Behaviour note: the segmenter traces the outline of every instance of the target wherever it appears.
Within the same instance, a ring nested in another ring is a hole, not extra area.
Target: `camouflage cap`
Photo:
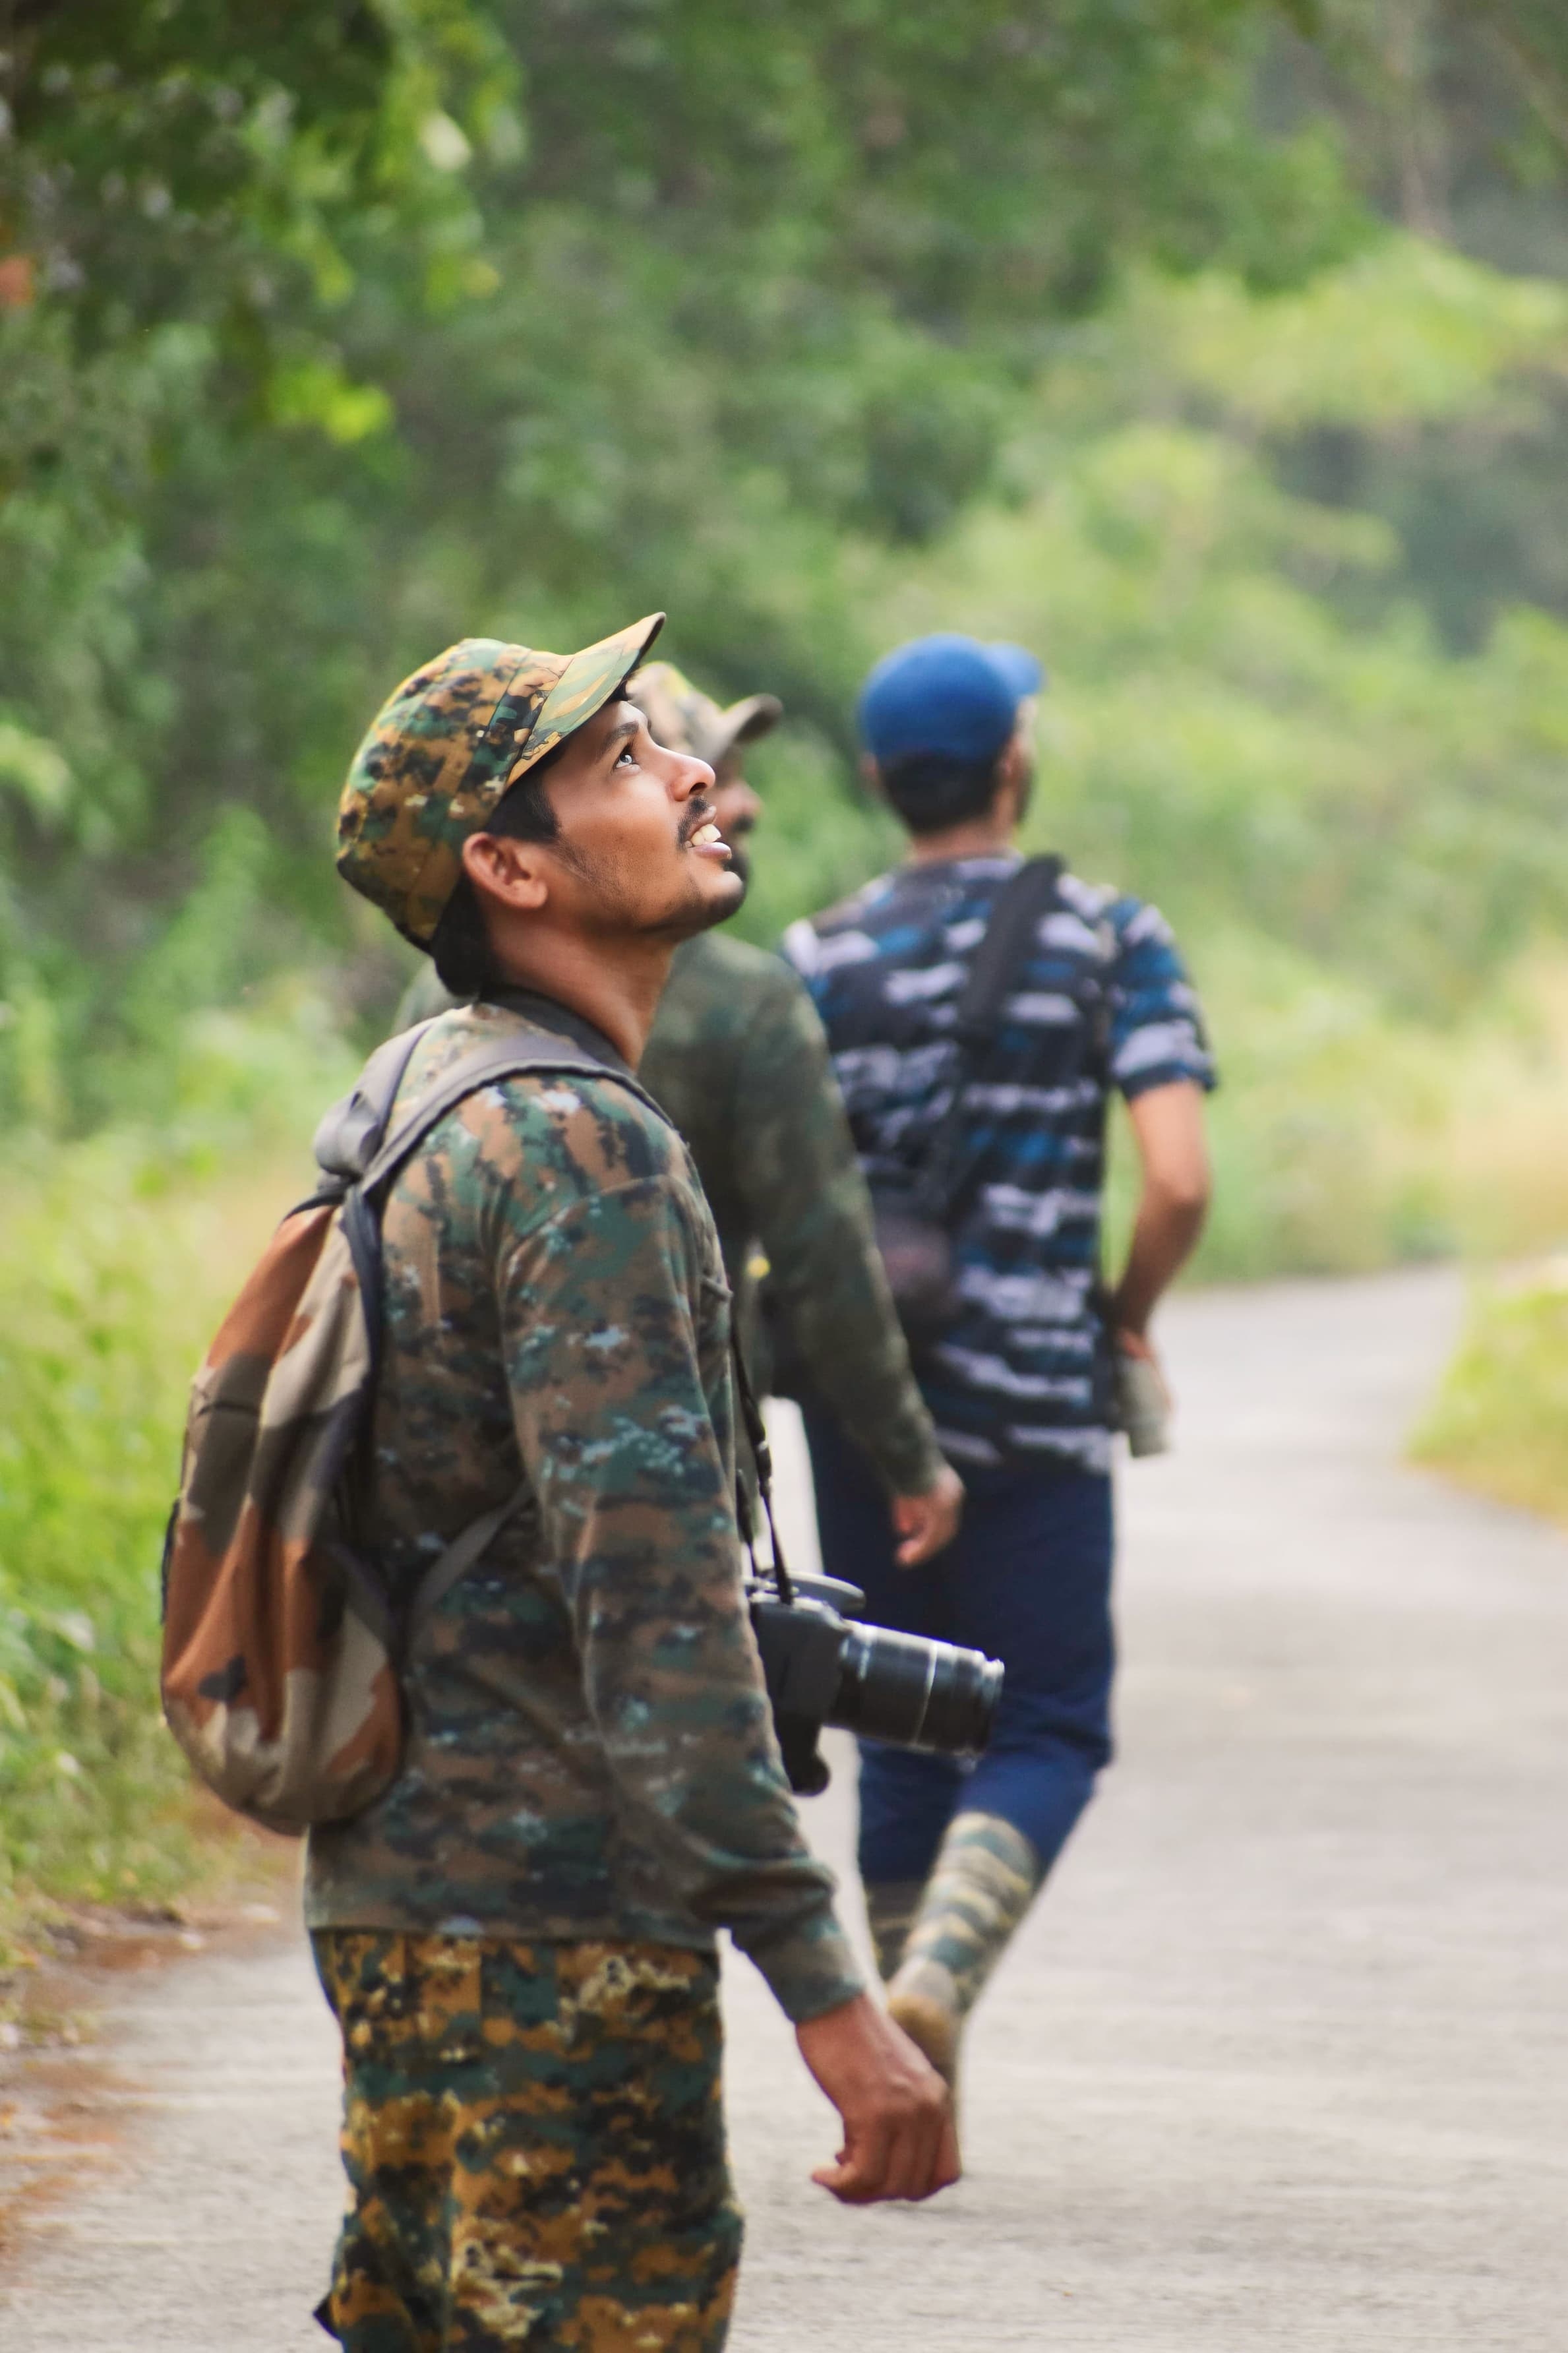
[[[690,754],[715,767],[741,744],[753,741],[773,729],[783,715],[783,705],[775,696],[758,693],[723,709],[700,691],[675,665],[662,660],[642,669],[627,691],[647,715],[654,738],[667,749]]]
[[[574,655],[563,656],[483,638],[465,638],[414,672],[385,702],[353,757],[340,805],[336,864],[346,881],[379,906],[407,939],[426,949],[460,876],[462,843],[483,829],[508,787],[618,694],[664,624],[658,613]]]

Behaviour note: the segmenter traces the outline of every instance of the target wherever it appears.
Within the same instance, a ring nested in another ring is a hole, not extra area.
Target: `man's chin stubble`
[[[739,872],[733,852],[723,879],[739,884],[734,890],[708,891],[691,878],[691,887],[658,917],[637,917],[634,891],[624,873],[609,863],[584,855],[574,846],[563,842],[554,845],[558,856],[590,887],[597,902],[592,921],[594,929],[605,935],[637,933],[647,938],[665,940],[674,944],[728,920],[737,911],[745,895],[748,878],[742,860]]]
[[[645,927],[653,934],[668,938],[678,943],[727,921],[738,910],[745,895],[745,879],[730,869],[723,879],[739,884],[736,890],[722,892],[696,889],[687,894],[660,918]]]

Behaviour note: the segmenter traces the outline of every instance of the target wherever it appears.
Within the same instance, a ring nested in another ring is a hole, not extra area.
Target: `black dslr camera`
[[[825,1724],[893,1745],[951,1755],[977,1754],[989,1738],[1003,1683],[1004,1666],[980,1652],[857,1621],[865,1601],[858,1589],[837,1579],[794,1576],[756,1573],[748,1585],[748,1599],[783,1757],[793,1789],[803,1795],[818,1794],[830,1778],[816,1745]]]
[[[981,1652],[858,1621],[866,1601],[859,1589],[836,1578],[793,1576],[783,1558],[773,1507],[771,1455],[765,1426],[750,1384],[742,1352],[731,1337],[736,1395],[755,1467],[757,1493],[771,1538],[772,1566],[759,1566],[754,1545],[755,1515],[746,1480],[736,1478],[738,1527],[751,1563],[746,1593],[782,1754],[792,1788],[800,1795],[818,1795],[827,1785],[830,1773],[818,1750],[819,1735],[826,1725],[892,1745],[952,1756],[979,1754],[989,1740],[1003,1684],[1004,1666]]]

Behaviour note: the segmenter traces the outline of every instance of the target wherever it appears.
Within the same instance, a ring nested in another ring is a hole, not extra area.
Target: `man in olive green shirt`
[[[756,1264],[761,1256],[815,1388],[876,1467],[889,1491],[901,1562],[912,1567],[944,1547],[955,1531],[963,1487],[940,1453],[891,1304],[873,1234],[870,1209],[816,1013],[802,983],[782,959],[710,931],[678,947],[639,1075],[687,1139],[715,1219],[747,1356],[757,1362]],[[761,694],[722,710],[668,662],[641,669],[626,690],[647,712],[654,737],[669,749],[694,754],[713,768],[715,817],[742,877],[761,802],[743,775],[743,750],[777,723],[782,706]],[[399,1011],[404,1025],[450,1003],[432,971],[416,981]]]

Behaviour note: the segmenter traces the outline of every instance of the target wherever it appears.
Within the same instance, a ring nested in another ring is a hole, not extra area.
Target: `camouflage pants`
[[[316,2316],[353,2353],[719,2353],[726,2340],[742,2234],[726,2162],[720,2083],[721,2042],[715,1962],[697,1953],[650,1944],[595,1942],[527,1945],[492,1939],[328,1929],[313,1937],[319,1972],[343,2035],[345,2090],[342,2147],[351,2191],[330,2291]]]

